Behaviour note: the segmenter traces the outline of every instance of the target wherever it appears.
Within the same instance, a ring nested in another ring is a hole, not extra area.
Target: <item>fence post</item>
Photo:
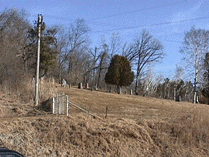
[[[64,102],[65,96],[64,92],[62,95],[62,106],[61,104],[62,107],[61,114],[64,114],[65,106]]]
[[[53,114],[55,114],[55,98],[53,96]]]
[[[60,115],[60,111],[59,98],[59,94],[57,94],[57,104],[58,112]]]
[[[106,106],[106,113],[105,118],[107,118],[108,106]]]
[[[68,105],[69,101],[68,95],[66,95],[67,103],[67,117],[69,114],[69,103]]]

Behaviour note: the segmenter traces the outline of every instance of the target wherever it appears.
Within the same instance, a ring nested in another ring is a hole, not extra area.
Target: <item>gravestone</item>
[[[133,93],[131,88],[130,93],[131,96]]]
[[[65,87],[67,86],[67,83],[64,78],[62,81],[62,86]]]
[[[96,83],[95,88],[96,92],[98,90],[97,85]]]
[[[88,83],[84,84],[86,85],[85,88],[88,89],[89,88]]]
[[[78,86],[79,90],[80,89],[84,88],[82,87],[82,83],[79,83]]]

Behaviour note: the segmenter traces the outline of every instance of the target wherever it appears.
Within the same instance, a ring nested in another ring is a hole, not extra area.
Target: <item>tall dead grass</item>
[[[84,116],[83,114],[80,114],[75,117],[71,118],[61,117],[45,118],[29,119],[20,119],[12,121],[5,121],[0,124],[0,146],[5,146],[18,151],[22,153],[27,156],[59,156],[63,157],[68,156],[135,156],[145,156],[153,154],[153,152],[158,152],[158,148],[155,146],[153,141],[146,129],[147,125],[138,125],[135,121],[120,119],[116,119],[113,121],[103,122],[93,118]]]
[[[14,117],[29,116],[33,116],[43,114],[47,114],[40,110],[40,106],[39,108],[34,108],[35,85],[35,82],[28,78],[17,83],[12,85],[7,82],[3,82],[5,83],[0,87],[0,117]],[[43,79],[40,83],[39,96],[40,100],[40,104],[53,97],[54,96],[56,96],[57,90],[55,86],[50,79],[43,81]]]
[[[124,157],[147,156],[186,156],[190,157],[197,156],[209,156],[209,146],[208,142],[209,138],[209,133],[208,129],[209,123],[205,118],[200,119],[195,116],[184,116],[168,121],[164,121],[148,120],[139,121],[128,119],[119,119],[115,118],[111,119],[107,119],[102,121],[80,113],[75,117],[58,116],[38,118],[29,118],[25,119],[21,118],[13,119],[1,122],[0,127],[0,146],[5,146],[11,149],[17,150],[27,156],[59,156],[63,157],[68,156],[120,156]]]
[[[186,115],[181,116],[176,119],[171,119],[168,121],[150,121],[148,124],[151,129],[150,135],[154,141],[155,144],[160,148],[161,152],[161,156],[209,156],[209,124],[208,120],[209,116],[208,115],[200,116],[193,114],[184,114]]]
[[[99,92],[93,92],[85,90],[71,89],[64,89],[70,95],[70,99],[77,104],[85,104],[85,107],[91,111],[93,107],[95,112],[99,115],[103,114],[101,107],[111,104],[117,108],[120,106],[124,113],[134,113],[139,115],[123,117],[120,112],[111,112],[115,114],[106,118],[108,119],[95,119],[88,115],[79,111],[75,112],[70,107],[70,117],[51,115],[46,115],[42,117],[13,117],[8,119],[2,118],[0,125],[0,145],[20,152],[26,156],[59,156],[63,157],[68,156],[105,156],[109,157],[116,156],[126,157],[145,156],[186,156],[190,157],[197,156],[209,156],[209,106],[205,105],[186,103],[177,103],[172,101],[115,94],[110,94]],[[25,105],[23,108],[27,108]]]
[[[21,79],[14,84],[10,81],[4,81],[0,88],[3,95],[4,94],[5,94],[11,98],[12,98],[17,101],[19,100],[20,101],[24,103],[31,103],[34,101],[35,93],[35,81],[30,77],[23,77],[21,81]],[[52,79],[46,79],[44,80],[42,79],[39,84],[39,95],[40,101],[42,101],[46,100],[51,97],[56,96],[57,90],[54,84],[53,83]]]

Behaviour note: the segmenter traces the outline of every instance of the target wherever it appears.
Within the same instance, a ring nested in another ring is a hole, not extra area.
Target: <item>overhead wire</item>
[[[142,25],[126,27],[112,29],[99,31],[93,31],[90,33],[100,33],[114,31],[127,30],[139,28],[150,27],[166,25],[180,23],[191,21],[199,20],[208,19],[209,17],[197,17],[199,18],[185,19],[186,20],[171,21],[159,23],[147,25]],[[100,17],[96,18],[88,19],[85,21],[90,21],[102,19],[115,17],[118,16],[133,13],[148,10],[160,8],[165,6],[169,6],[182,3],[186,1],[187,0],[182,0],[180,1],[179,1],[171,3],[161,5],[150,7],[130,11],[116,14]],[[64,21],[69,21],[64,19],[66,17],[55,17],[46,15],[50,18],[55,19],[56,19]],[[167,41],[170,42],[177,42],[175,41]]]
[[[88,22],[89,21],[93,21],[101,19],[109,18],[122,15],[133,13],[147,10],[155,9],[160,8],[165,6],[169,6],[185,2],[187,0],[180,0],[182,1],[172,2],[174,3],[169,3],[161,5],[150,7],[139,9],[126,12],[118,13],[119,14],[114,14],[106,16],[95,18],[84,20]],[[55,18],[55,16],[45,15],[52,19],[54,19],[64,21],[69,21],[64,19],[66,18],[70,18],[68,17],[60,17],[56,16]],[[108,24],[109,25],[104,24],[107,26],[112,26]],[[94,23],[93,25],[95,25]],[[98,25],[97,23],[96,25]]]
[[[131,11],[121,13],[105,16],[96,18],[88,19],[87,21],[99,20],[100,19],[109,18],[122,15],[133,13],[142,11],[154,9],[159,8],[166,6],[178,4],[186,1],[184,0],[176,2],[160,5],[151,7],[150,7],[139,9]]]
[[[187,0],[182,0],[180,1],[179,1],[171,3],[160,5],[146,8],[138,9],[139,10],[134,10],[126,12],[115,14],[107,16],[99,17],[97,18],[93,18],[85,21],[91,21],[101,19],[109,18],[122,15],[133,13],[142,11],[154,9],[159,8],[166,6],[168,6],[178,4],[186,1]],[[97,33],[102,32],[113,31],[124,30],[129,29],[133,29],[135,28],[146,27],[142,25],[139,26],[135,26],[122,28],[112,29],[113,30],[98,31],[94,32]],[[45,15],[49,17],[48,18],[61,20],[62,21],[69,21],[64,19],[66,18],[64,17],[58,17],[58,16],[56,17],[48,15]],[[106,23],[106,26],[113,26],[108,24],[109,25],[107,25]],[[104,26],[104,24],[101,25]],[[96,25],[98,25],[97,23]],[[92,33],[94,33],[93,31]]]
[[[120,28],[107,30],[99,31],[91,32],[94,33],[108,32],[110,31],[125,30],[126,30],[138,28],[149,27],[157,26],[166,25],[177,23],[181,23],[185,22],[198,20],[209,19],[209,15],[208,17],[201,17],[189,19],[175,21],[171,21],[160,23],[153,24],[147,25],[141,25],[129,27]]]

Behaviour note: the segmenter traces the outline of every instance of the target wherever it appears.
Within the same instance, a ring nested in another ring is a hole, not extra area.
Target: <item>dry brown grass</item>
[[[88,115],[70,106],[70,117],[46,115],[41,117],[26,117],[0,118],[0,146],[5,146],[15,150],[19,151],[27,156],[113,156],[188,156],[209,156],[209,106],[200,104],[195,105],[190,103],[141,97],[122,94],[122,95],[84,90],[73,88],[69,89],[65,88],[57,88],[61,93],[64,92],[70,96],[70,101],[77,104],[101,117],[105,116],[106,106],[109,106],[107,119],[95,119]]]
[[[99,156],[127,156],[146,155],[151,154],[155,151],[158,152],[158,148],[155,146],[153,141],[149,135],[146,128],[147,126],[138,125],[135,121],[126,120],[122,119],[115,119],[114,121],[110,121],[102,122],[82,114],[78,114],[77,116],[68,118],[66,117],[52,117],[25,119],[20,118],[15,120],[3,121],[0,128],[1,136],[0,134],[2,145],[19,151],[27,156]]]
[[[35,88],[35,82],[30,78],[24,78],[23,80],[14,85],[10,85],[9,82],[5,82],[3,86],[2,84],[0,87],[0,93],[1,95],[5,94],[7,98],[17,101],[19,101],[22,103],[26,103],[30,104],[34,102]],[[46,79],[42,81],[40,81],[39,86],[39,95],[40,101],[44,101],[51,97],[56,96],[57,90],[57,88],[52,83],[52,79]]]
[[[9,88],[8,84],[5,85],[0,87],[0,117],[24,117],[29,116],[44,115],[48,114],[36,107],[36,108],[33,107],[34,105],[35,84],[29,79],[26,80],[26,81],[22,83],[22,87],[14,88]],[[40,103],[46,101],[54,96],[56,96],[57,90],[56,86],[53,85],[51,80],[45,80],[44,82],[40,83],[40,87],[39,92]]]

